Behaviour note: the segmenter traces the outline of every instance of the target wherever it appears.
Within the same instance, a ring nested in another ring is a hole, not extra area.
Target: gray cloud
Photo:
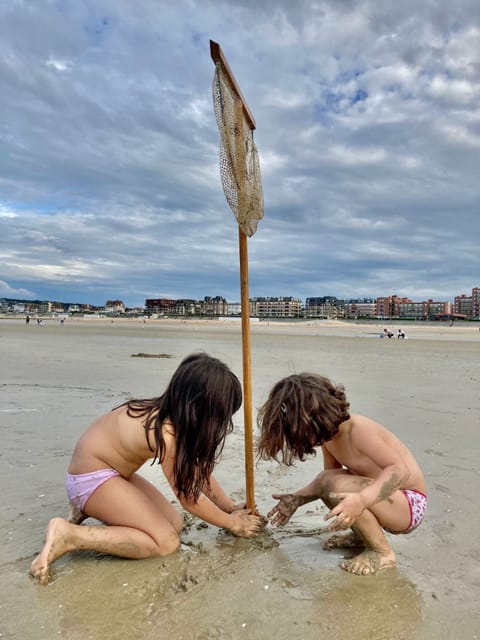
[[[480,4],[474,0],[412,2],[283,1],[243,2],[181,0],[175,3],[141,0],[7,2],[0,6],[0,295],[104,303],[107,298],[119,297],[132,306],[154,296],[191,297],[222,295],[232,302],[239,298],[236,222],[223,197],[218,168],[218,135],[211,100],[213,65],[209,55],[209,37],[220,42],[256,120],[265,199],[265,217],[249,244],[251,295],[336,295],[350,297],[396,293],[414,298],[449,299],[478,285],[480,114]]]

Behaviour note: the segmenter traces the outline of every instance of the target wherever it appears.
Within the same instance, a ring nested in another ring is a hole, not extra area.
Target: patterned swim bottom
[[[408,502],[410,510],[410,522],[408,527],[405,531],[405,533],[411,531],[420,525],[424,518],[427,506],[427,499],[426,495],[418,491],[406,489],[408,490],[402,490]]]

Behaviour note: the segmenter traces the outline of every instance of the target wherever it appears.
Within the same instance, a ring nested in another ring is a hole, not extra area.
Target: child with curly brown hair
[[[364,416],[350,414],[343,386],[335,384],[325,377],[308,372],[284,378],[274,385],[267,400],[260,409],[257,420],[262,433],[258,443],[258,455],[264,459],[278,459],[279,453],[284,464],[291,465],[295,459],[304,460],[306,455],[315,454],[317,447],[322,447],[324,470],[306,486],[291,494],[275,494],[271,496],[279,501],[268,514],[273,525],[278,526],[287,523],[298,507],[320,498],[330,510],[324,520],[333,520],[328,528],[332,531],[351,529],[348,533],[337,533],[328,539],[323,548],[363,547],[359,555],[343,561],[340,566],[347,571],[360,575],[373,575],[396,564],[395,555],[384,534],[384,530],[397,534],[411,532],[422,522],[426,508],[426,487],[423,474],[411,452],[396,436],[380,424]]]

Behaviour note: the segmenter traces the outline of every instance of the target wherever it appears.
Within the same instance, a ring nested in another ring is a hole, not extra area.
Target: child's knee
[[[176,533],[172,532],[164,537],[163,539],[157,542],[157,546],[158,552],[154,555],[162,556],[171,554],[177,551],[180,545],[180,538]]]
[[[185,520],[183,515],[181,513],[177,513],[175,517],[175,521],[172,523],[175,530],[177,534],[180,534],[185,524]]]
[[[328,499],[331,493],[335,491],[335,482],[337,474],[330,470],[327,470],[322,472],[317,476],[315,489],[318,497],[323,500]]]
[[[167,550],[164,555],[170,554],[176,552],[178,549],[180,545],[180,539],[178,535],[174,536],[172,536],[167,543]]]

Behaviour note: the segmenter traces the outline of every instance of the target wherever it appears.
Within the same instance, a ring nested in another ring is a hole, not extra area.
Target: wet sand
[[[182,550],[167,559],[130,561],[86,553],[68,554],[53,565],[51,583],[43,588],[27,575],[30,563],[42,546],[45,528],[51,517],[68,514],[63,478],[73,445],[82,431],[98,415],[132,395],[155,395],[161,392],[183,356],[202,349],[226,361],[241,378],[241,332],[236,322],[113,321],[44,321],[43,327],[16,320],[0,320],[0,427],[2,432],[0,527],[1,534],[0,637],[30,639],[128,638],[185,640],[227,638],[312,640],[329,636],[371,640],[480,638],[479,488],[480,334],[477,325],[406,325],[408,340],[377,339],[384,325],[322,322],[252,324],[252,380],[254,408],[260,405],[275,380],[292,372],[317,371],[345,384],[353,410],[383,422],[411,447],[425,473],[429,489],[429,507],[425,523],[411,535],[388,537],[397,555],[398,568],[375,577],[355,577],[337,568],[344,551],[323,551],[324,535],[315,533],[323,524],[324,508],[315,502],[298,511],[288,526],[253,541],[241,540],[191,518],[182,534]],[[269,461],[258,464],[255,476],[255,496],[260,511],[267,512],[272,506],[271,492],[296,490],[322,468],[320,456],[288,469]],[[228,492],[240,499],[244,494],[243,413],[239,412],[216,473]],[[173,500],[159,467],[146,466],[141,471]],[[172,357],[131,357],[139,353]]]

